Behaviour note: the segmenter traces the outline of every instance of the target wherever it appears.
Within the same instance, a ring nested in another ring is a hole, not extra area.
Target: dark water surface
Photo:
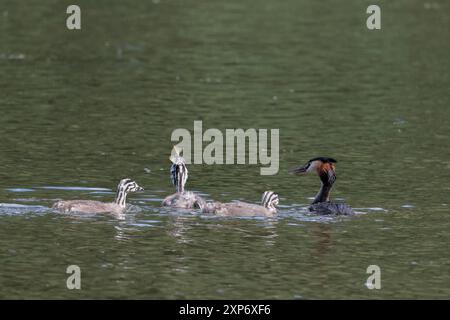
[[[449,206],[450,151],[449,98],[450,7],[448,1],[378,1],[382,9],[382,30],[368,31],[365,23],[368,1],[257,1],[77,1],[82,10],[82,31],[68,31],[65,26],[67,1],[1,1],[0,16],[0,298],[446,298],[450,297]],[[205,194],[208,199],[258,201],[263,190],[274,189],[281,195],[280,216],[272,219],[228,219],[203,216],[197,212],[160,209],[160,201],[173,191],[168,175],[171,132],[176,128],[193,129],[193,120],[202,120],[204,128],[280,128],[280,172],[274,176],[259,176],[259,166],[190,165],[188,188]],[[305,214],[305,207],[318,189],[318,178],[289,176],[287,169],[320,154],[339,159],[334,198],[343,199],[363,214],[350,218],[320,218]],[[110,216],[74,217],[53,213],[49,208],[57,199],[112,199],[118,179],[130,175],[147,191],[129,197],[135,209],[122,219]],[[82,291],[66,289],[66,266],[76,264],[82,269]],[[367,266],[374,264],[381,267],[382,290],[370,290],[365,287]]]

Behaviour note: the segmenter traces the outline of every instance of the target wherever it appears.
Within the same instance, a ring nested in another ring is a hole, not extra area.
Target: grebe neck
[[[127,207],[126,206],[126,203],[127,193],[123,188],[119,188],[117,191],[115,202],[118,205],[123,208]]]
[[[321,187],[313,202],[313,204],[322,202],[326,202],[330,201],[330,193],[334,183],[336,179],[336,175],[334,170],[327,170],[319,173],[319,175],[321,182]]]
[[[183,193],[185,190],[185,186],[188,176],[188,171],[184,161],[184,160],[185,159],[181,160],[176,163],[172,164],[170,171],[171,175],[171,179],[174,186],[175,186],[177,194],[178,193]]]
[[[323,202],[328,202],[329,200],[329,196],[332,188],[332,184],[326,184],[323,183],[322,182],[321,187],[312,204]]]

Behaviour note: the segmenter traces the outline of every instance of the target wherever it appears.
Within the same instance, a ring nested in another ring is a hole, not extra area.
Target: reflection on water
[[[330,225],[326,224],[315,224],[313,228],[312,229],[312,234],[316,244],[314,247],[314,251],[313,255],[316,256],[320,256],[325,255],[333,244],[332,234],[331,233],[332,229]]]
[[[65,4],[26,3],[4,0],[0,24],[0,85],[2,92],[0,99],[0,298],[405,298],[448,298],[450,292],[449,254],[445,244],[449,242],[448,186],[450,163],[450,126],[448,122],[449,53],[448,4],[444,1],[399,0],[382,4],[383,18],[381,32],[368,32],[364,22],[367,4],[354,0],[331,7],[329,1],[196,1],[138,2],[131,7],[123,1],[92,2],[80,0],[79,4],[84,11],[82,32],[68,32],[60,21]],[[280,215],[272,219],[215,217],[192,210],[177,210],[159,207],[163,197],[174,192],[168,174],[171,132],[177,128],[191,128],[194,120],[201,120],[207,128],[280,128],[280,172],[275,176],[259,176],[259,166],[220,166],[190,165],[188,188],[210,199],[225,201],[241,200],[257,203],[263,190],[274,190],[281,195]],[[331,156],[337,159],[337,181],[331,197],[351,204],[359,214],[354,217],[317,217],[306,210],[319,187],[317,178],[290,176],[286,170],[316,156]],[[117,181],[124,177],[136,179],[147,191],[129,197],[131,206],[127,215],[58,215],[49,208],[59,199],[91,199],[112,202]],[[69,264],[79,264],[83,275],[81,292],[65,289],[65,270]],[[382,274],[382,289],[378,291],[365,288],[367,265],[379,264]]]

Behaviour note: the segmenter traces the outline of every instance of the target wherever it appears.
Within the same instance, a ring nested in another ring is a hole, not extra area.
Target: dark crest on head
[[[311,159],[307,162],[311,162],[316,161],[318,160],[321,161],[325,163],[337,163],[337,160],[333,159],[335,158],[327,157],[317,157],[312,159]]]

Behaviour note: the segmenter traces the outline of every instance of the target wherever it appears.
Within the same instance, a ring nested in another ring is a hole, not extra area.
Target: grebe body
[[[144,189],[135,182],[130,179],[126,178],[121,180],[117,188],[117,192],[115,201],[110,203],[106,203],[98,201],[88,200],[80,200],[58,201],[53,205],[53,209],[61,212],[68,213],[74,212],[81,213],[91,214],[104,213],[108,213],[119,214],[124,212],[126,208],[126,202],[127,194],[133,192],[143,191]]]
[[[308,210],[312,213],[320,215],[353,215],[354,213],[353,209],[348,205],[346,203],[332,202],[323,202],[319,203],[316,203],[309,206]]]
[[[194,208],[200,208],[200,202],[204,201],[201,197],[190,191],[184,191],[182,192],[176,193],[166,197],[163,201],[162,204],[164,206],[178,208],[183,208],[187,209]]]
[[[236,202],[225,203],[217,202],[199,202],[200,206],[203,213],[212,213],[219,216],[260,216],[271,217],[277,214],[276,206],[279,202],[279,198],[277,194],[271,191],[265,191],[262,197],[262,201],[261,205],[252,204],[240,201]]]

